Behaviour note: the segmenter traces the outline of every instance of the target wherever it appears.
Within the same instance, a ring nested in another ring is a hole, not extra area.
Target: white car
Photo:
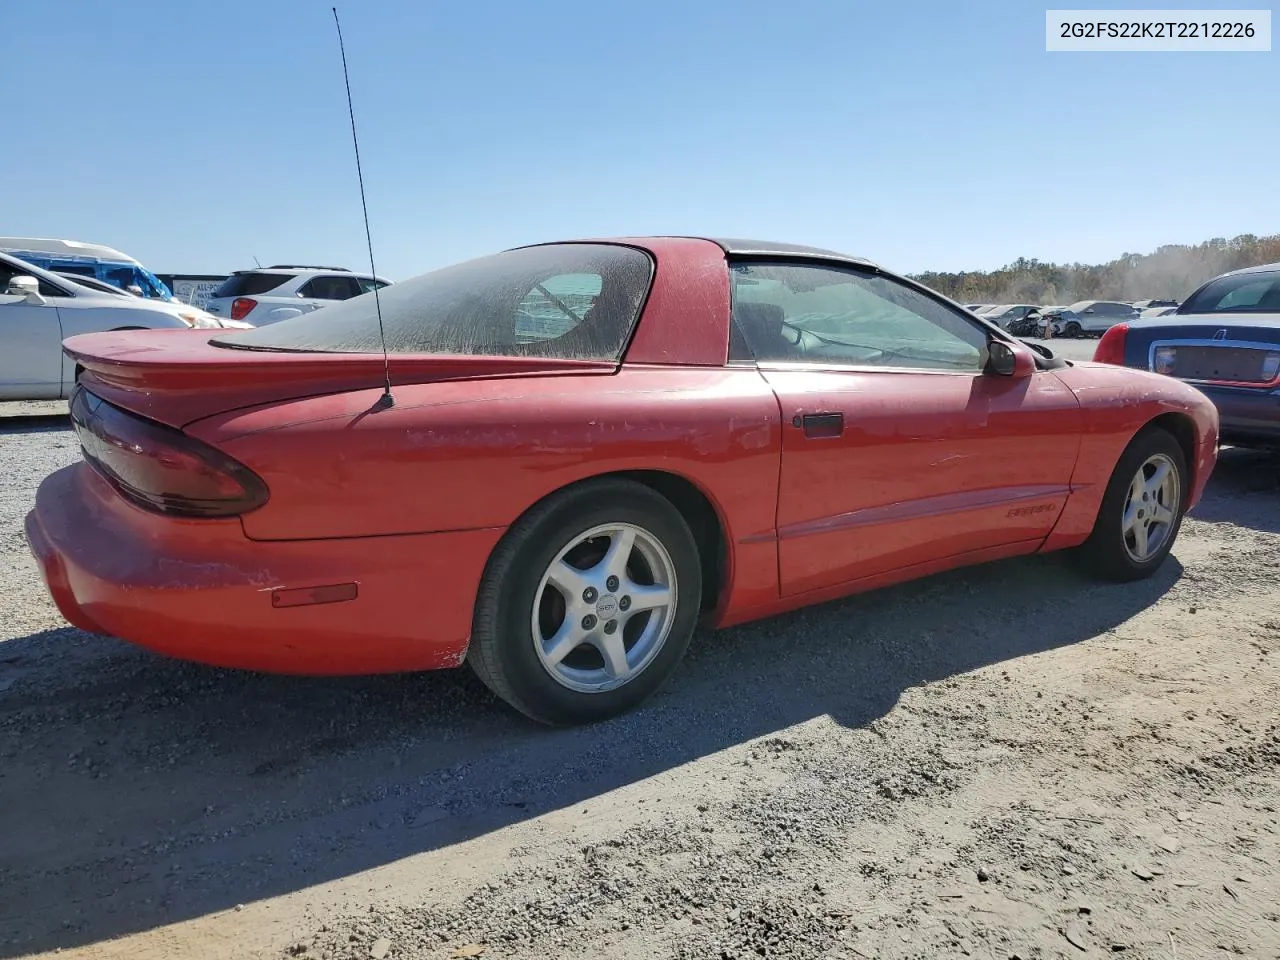
[[[215,289],[206,303],[205,310],[217,317],[247,322],[255,326],[262,326],[319,309],[328,305],[355,297],[389,285],[390,281],[367,274],[356,273],[343,268],[284,265],[235,272]]]
[[[52,400],[68,398],[74,383],[74,362],[63,353],[62,340],[78,334],[126,329],[191,329],[170,304],[123,295],[102,293],[0,252],[0,400]]]
[[[166,309],[184,321],[187,326],[197,328],[223,328],[250,329],[254,325],[244,322],[217,318],[200,308],[182,302],[176,299],[167,301],[159,300],[149,301]],[[122,289],[98,278],[60,271],[53,271],[57,276],[95,291],[110,295],[131,298],[140,298],[138,294]]]

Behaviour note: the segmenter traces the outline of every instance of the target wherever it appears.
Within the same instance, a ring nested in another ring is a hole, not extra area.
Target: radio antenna
[[[373,291],[384,364],[384,391],[376,406],[382,408],[394,407],[389,361],[378,286],[376,282],[377,273],[375,265],[359,151],[346,55],[337,8],[332,8],[340,47],[356,164],[369,257],[371,275],[375,278]]]

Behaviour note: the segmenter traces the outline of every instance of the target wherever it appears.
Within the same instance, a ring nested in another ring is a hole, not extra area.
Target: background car
[[[80,241],[43,238],[0,237],[0,250],[46,270],[77,274],[106,283],[144,298],[166,302],[175,301],[170,289],[140,262],[127,254],[105,245]]]
[[[172,305],[118,293],[107,294],[71,281],[12,256],[0,252],[0,400],[39,400],[67,398],[74,383],[75,363],[61,350],[64,338],[97,331],[156,329],[190,329]]]
[[[658,237],[532,245],[442,269],[391,287],[380,297],[385,339],[370,296],[253,330],[200,335],[139,332],[72,337],[65,349],[83,369],[70,411],[86,459],[45,479],[26,525],[28,540],[59,608],[73,624],[181,657],[235,667],[296,673],[366,673],[472,665],[482,680],[516,709],[547,723],[592,722],[633,707],[662,685],[683,656],[698,621],[726,626],[963,564],[1076,547],[1092,574],[1119,581],[1148,577],[1168,555],[1184,511],[1196,504],[1216,461],[1216,412],[1203,394],[1166,376],[1063,361],[1034,350],[929,289],[859,258],[806,247],[749,241]]]
[[[1032,311],[1023,317],[1009,322],[1006,328],[1009,333],[1018,337],[1030,337],[1042,335],[1042,317],[1039,311]]]
[[[983,318],[1003,328],[1007,328],[1010,323],[1024,318],[1032,312],[1038,309],[1036,305],[1030,304],[1002,304],[989,307],[978,314]]]
[[[211,315],[262,326],[310,312],[390,285],[391,281],[337,267],[279,265],[271,267],[237,271],[217,287],[204,306]]]
[[[1280,445],[1280,262],[1230,272],[1210,280],[1193,292],[1173,314],[1156,318],[1144,318],[1114,326],[1103,337],[1095,352],[1095,360],[1158,372],[1193,384],[1213,401],[1219,412],[1222,441],[1233,445],[1272,447]]]
[[[168,301],[150,301],[162,304],[188,326],[196,328],[223,328],[244,329],[251,328],[252,324],[215,317],[200,308],[186,304],[174,298]],[[60,271],[53,271],[56,275],[77,284],[98,292],[116,296],[140,298],[141,295],[118,287],[108,282],[90,276]]]
[[[1070,337],[1077,337],[1083,335],[1100,335],[1116,323],[1137,319],[1138,313],[1131,304],[1117,301],[1093,300],[1082,300],[1071,304],[1068,309],[1073,316],[1069,318],[1063,316],[1062,335]]]
[[[1035,317],[1038,329],[1044,329],[1046,324],[1051,327],[1054,337],[1061,337],[1074,338],[1084,336],[1083,328],[1080,318],[1069,307],[1057,305],[1049,305],[1042,308]]]
[[[1169,308],[1176,309],[1179,305],[1178,300],[1164,299],[1147,299],[1131,302],[1134,309],[1140,312],[1150,309],[1157,308]]]

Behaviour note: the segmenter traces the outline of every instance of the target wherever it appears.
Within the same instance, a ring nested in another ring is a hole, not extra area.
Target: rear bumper
[[[154,516],[127,503],[84,463],[55,472],[42,483],[25,525],[27,539],[52,597],[65,619],[84,630],[116,636],[166,655],[221,666],[294,674],[360,674],[453,667],[463,662],[469,638],[475,596],[487,557],[503,531],[498,529],[415,535],[306,541],[250,541],[237,520],[176,520]],[[339,602],[276,607],[273,592],[356,583],[356,598]]]
[[[1245,388],[1197,385],[1200,390],[1211,399],[1219,413],[1221,439],[1225,443],[1249,440],[1280,441],[1280,392]]]

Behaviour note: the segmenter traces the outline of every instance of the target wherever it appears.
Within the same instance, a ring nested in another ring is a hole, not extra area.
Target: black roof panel
[[[866,258],[817,247],[769,241],[708,237],[707,239],[723,248],[727,255],[762,255],[815,257],[871,266],[876,265]]]

